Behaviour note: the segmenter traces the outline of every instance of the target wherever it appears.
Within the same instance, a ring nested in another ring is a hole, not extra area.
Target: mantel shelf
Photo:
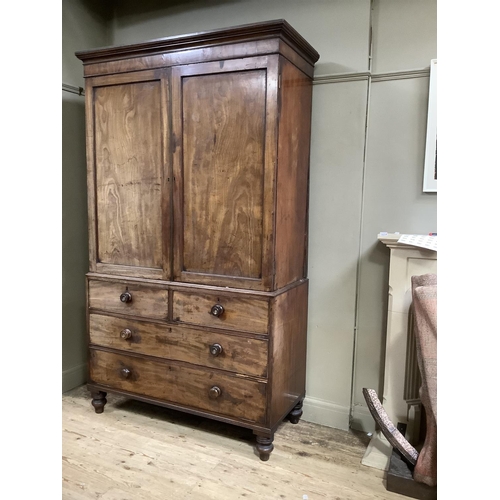
[[[417,249],[425,252],[429,252],[436,253],[434,250],[428,249],[420,246],[397,242],[402,235],[403,234],[395,233],[386,233],[388,234],[378,235],[378,240],[383,243],[390,248],[413,249]],[[425,234],[421,236],[426,236]]]

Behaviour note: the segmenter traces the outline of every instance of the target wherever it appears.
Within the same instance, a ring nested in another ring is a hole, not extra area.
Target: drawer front
[[[266,383],[233,377],[215,372],[171,364],[163,362],[91,349],[90,356],[90,377],[93,382],[129,392],[231,417],[264,424],[266,410]]]
[[[168,290],[145,285],[116,283],[97,280],[91,280],[89,283],[89,308],[124,314],[160,319],[166,319],[168,314]],[[125,302],[121,300],[122,294],[131,294],[122,298],[125,300],[131,299]]]
[[[235,336],[178,325],[165,325],[113,317],[97,314],[90,314],[90,340],[93,344],[126,351],[183,361],[194,364],[262,377],[267,377],[267,367],[268,341]]]
[[[268,320],[269,310],[268,301],[249,296],[237,295],[226,295],[215,293],[204,293],[173,291],[173,319],[177,321],[214,328],[221,328],[263,334],[268,334]]]

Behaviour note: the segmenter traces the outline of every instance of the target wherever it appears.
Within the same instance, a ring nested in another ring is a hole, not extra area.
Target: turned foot
[[[289,420],[292,424],[297,424],[299,421],[303,413],[302,408],[303,404],[303,400],[301,400],[292,410],[287,416]]]
[[[268,437],[256,436],[257,445],[256,446],[259,453],[260,459],[263,461],[267,461],[270,455],[274,448],[273,444],[273,437]]]
[[[102,413],[104,409],[104,407],[107,401],[106,398],[106,392],[98,391],[91,393],[92,397],[92,402],[91,402],[94,408],[96,413]]]

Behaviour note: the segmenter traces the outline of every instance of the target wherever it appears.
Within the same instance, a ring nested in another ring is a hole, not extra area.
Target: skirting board
[[[63,393],[82,385],[86,383],[87,377],[87,364],[83,362],[83,364],[73,367],[62,372],[62,391]]]
[[[343,430],[349,430],[349,408],[338,405],[316,398],[306,396],[303,406],[303,414],[302,419],[309,422]]]

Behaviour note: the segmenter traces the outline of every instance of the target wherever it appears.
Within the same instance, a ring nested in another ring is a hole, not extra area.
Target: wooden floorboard
[[[254,450],[254,436],[250,430],[108,394],[108,402],[102,414],[96,414],[90,403],[90,396],[84,386],[63,394],[62,414],[63,428],[62,444],[63,452],[62,462],[63,500],[157,500],[180,499],[198,500],[253,499],[343,500],[382,499],[392,500],[409,498],[386,490],[383,472],[360,464],[370,438],[361,433],[343,431],[301,421],[296,426],[285,421],[276,432],[273,451],[268,462],[260,461]]]

